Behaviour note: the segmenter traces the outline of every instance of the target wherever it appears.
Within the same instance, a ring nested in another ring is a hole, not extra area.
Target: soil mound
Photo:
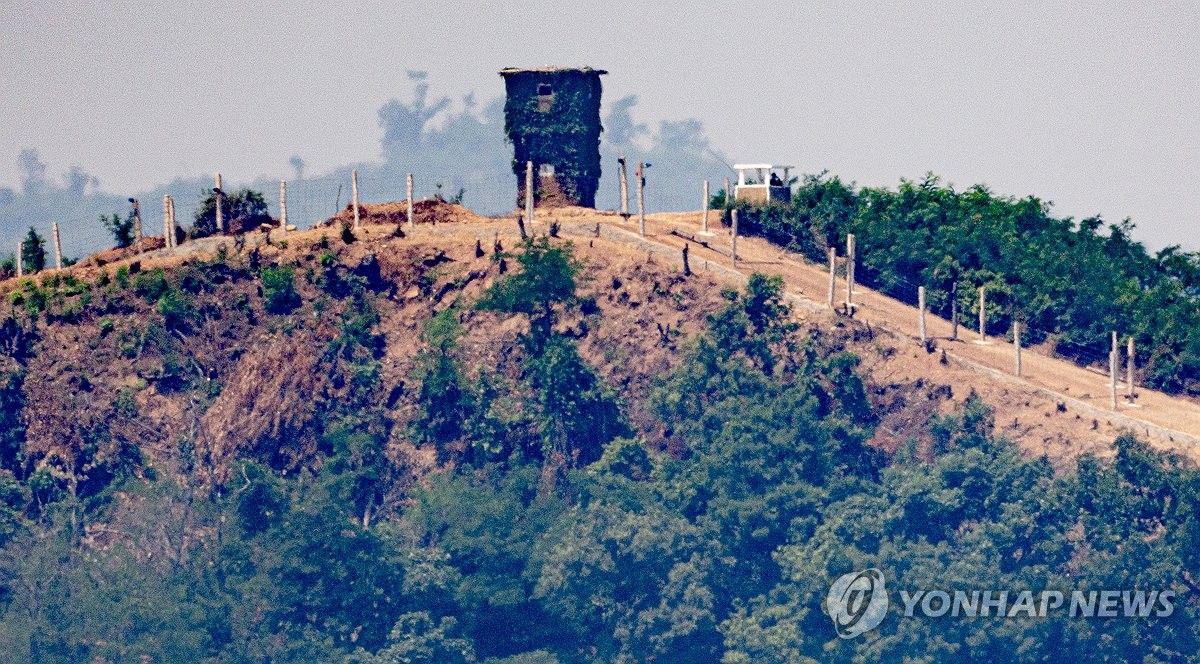
[[[413,201],[413,215],[415,224],[437,224],[457,222],[466,223],[489,222],[489,218],[477,214],[463,206],[434,197]],[[360,203],[360,221],[364,224],[402,224],[407,222],[407,203],[403,201],[381,203]],[[345,223],[352,223],[354,217],[353,204],[348,204],[345,208],[320,225],[335,226]]]

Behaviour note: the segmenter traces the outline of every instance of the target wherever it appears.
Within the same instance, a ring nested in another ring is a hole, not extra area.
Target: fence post
[[[163,199],[163,221],[164,243],[164,248],[170,248],[170,209],[169,196],[164,194]]]
[[[738,210],[732,210],[731,221],[731,259],[736,266],[737,256],[738,220]]]
[[[1134,377],[1135,355],[1135,343],[1132,334],[1127,341],[1127,356],[1126,371],[1127,393],[1131,398],[1134,394]]]
[[[645,238],[644,196],[645,177],[644,172],[645,167],[644,162],[639,162],[635,176],[637,179],[637,202],[639,222],[639,234]]]
[[[18,278],[22,277],[24,276],[23,257],[23,242],[19,241],[18,240],[16,254],[16,273]]]
[[[132,211],[134,219],[134,241],[135,245],[139,245],[143,237],[142,221],[140,211],[140,207],[138,199],[134,198],[130,198],[129,201],[132,206]],[[139,252],[142,250],[138,247]]]
[[[829,267],[829,281],[827,299],[828,306],[833,310],[834,304],[836,284],[836,276],[835,272],[836,266],[836,247],[828,247]]]
[[[733,204],[733,194],[732,192],[730,178],[726,177],[724,182],[725,188],[725,209],[730,209]]]
[[[358,190],[358,174],[356,169],[352,169],[352,195],[353,217],[353,227],[356,231],[360,226],[359,188]]]
[[[620,183],[620,213],[626,221],[628,218],[628,194],[626,157],[623,155],[618,158],[619,165]]]
[[[56,269],[61,270],[63,266],[59,228],[57,222],[53,222],[52,226],[55,254],[55,259]]]
[[[855,282],[854,268],[855,260],[855,234],[847,234],[847,240],[846,263],[847,285],[847,298],[846,302],[849,312],[853,314],[853,293]]]
[[[689,246],[687,242],[682,249],[682,256],[684,272],[684,276],[689,276],[692,274],[689,263]]]
[[[1118,408],[1117,393],[1117,382],[1118,352],[1118,339],[1116,331],[1111,332],[1110,365],[1110,386],[1111,406],[1114,410]]]
[[[980,342],[986,342],[987,338],[986,331],[986,302],[985,287],[981,286],[979,289],[979,326]]]
[[[217,233],[225,233],[227,230],[224,222],[223,205],[223,199],[222,176],[218,171],[215,175],[215,184],[214,188],[216,211],[216,216],[215,214]]]
[[[1020,322],[1014,319],[1013,324],[1013,340],[1015,356],[1015,374],[1018,378],[1022,376],[1022,350],[1020,338]]]
[[[922,346],[927,346],[926,315],[926,290],[924,286],[918,286],[919,325],[920,337]]]
[[[535,203],[534,198],[534,186],[533,165],[533,161],[527,161],[526,168],[525,190],[526,195],[525,206],[525,221],[531,225],[533,224]]]
[[[280,219],[281,237],[286,239],[288,232],[287,207],[287,198],[286,181],[281,180],[279,192],[280,202]]]
[[[170,213],[170,220],[169,224],[170,230],[170,246],[173,248],[178,246],[178,241],[177,237],[178,231],[178,227],[174,202],[173,197],[168,196]]]
[[[957,282],[953,282],[951,290],[951,309],[952,329],[951,340],[957,340],[958,330],[958,318],[957,295]]]
[[[414,217],[413,194],[414,189],[413,182],[413,174],[409,172],[406,176],[407,202],[407,227],[411,230],[414,226]]]
[[[709,233],[709,201],[710,197],[709,190],[709,181],[705,179],[703,183],[702,222],[702,229],[700,230],[704,233]]]

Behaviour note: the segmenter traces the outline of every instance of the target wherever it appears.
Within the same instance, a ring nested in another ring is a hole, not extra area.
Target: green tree
[[[134,241],[134,233],[135,219],[132,212],[124,218],[118,213],[114,212],[111,216],[105,215],[100,215],[100,220],[104,227],[113,235],[117,248],[122,248],[129,247]]]
[[[224,193],[220,197],[214,192],[208,192],[195,214],[195,219],[189,234],[193,237],[206,237],[219,233],[216,223],[218,197],[221,201],[221,209],[223,221],[230,233],[242,233],[255,229],[264,224],[272,222],[268,212],[268,207],[262,193],[254,190],[244,188],[232,193]]]
[[[23,268],[26,274],[38,273],[45,268],[46,260],[45,239],[31,226],[22,243],[22,252]]]

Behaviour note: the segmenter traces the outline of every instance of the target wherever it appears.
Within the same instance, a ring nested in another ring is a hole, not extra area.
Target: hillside
[[[105,254],[68,269],[0,283],[0,524],[4,602],[0,642],[20,659],[195,661],[778,661],[953,655],[968,631],[994,655],[1026,660],[1030,638],[1064,653],[1123,655],[1155,649],[1168,661],[1200,644],[1193,582],[1200,484],[1193,463],[1200,405],[1142,389],[1134,406],[1107,412],[1103,376],[1030,348],[1022,380],[1006,376],[1009,347],[947,340],[948,324],[931,316],[932,353],[915,343],[915,310],[865,288],[853,319],[823,307],[826,272],[758,238],[739,238],[737,264],[728,257],[729,232],[714,221],[711,236],[698,236],[699,213],[651,215],[645,239],[617,215],[581,209],[542,211],[523,244],[515,221],[428,212],[415,229],[398,234],[398,207],[370,209],[360,230],[347,234],[342,217],[308,231],[190,241],[175,249]],[[968,623],[884,622],[886,638],[840,641],[819,606],[831,577],[877,564],[893,577],[944,568],[947,579],[996,587],[1170,587],[1181,596],[1174,617],[1120,623],[1019,622],[979,632]],[[683,243],[688,242],[691,274],[681,269]]]

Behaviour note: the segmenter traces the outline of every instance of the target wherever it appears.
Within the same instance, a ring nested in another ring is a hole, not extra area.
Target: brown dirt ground
[[[711,216],[711,250],[690,242],[692,277],[683,277],[678,253],[687,240],[670,233],[672,229],[696,237],[700,213],[647,214],[647,238],[637,237],[637,218],[579,208],[538,209],[529,231],[543,234],[556,221],[586,264],[582,289],[595,297],[602,313],[595,320],[576,315],[562,323],[580,338],[581,352],[615,387],[631,397],[633,422],[653,439],[648,419],[635,408],[653,381],[677,362],[684,341],[703,328],[705,316],[720,306],[720,289],[756,271],[782,275],[799,319],[815,334],[834,336],[861,357],[874,401],[889,413],[876,433],[876,444],[891,449],[912,438],[924,442],[929,414],[949,411],[974,391],[996,408],[996,427],[1029,453],[1061,460],[1086,451],[1108,454],[1114,437],[1128,427],[1158,446],[1200,460],[1200,404],[1143,389],[1114,414],[1108,407],[1106,377],[1032,349],[1025,349],[1023,378],[1011,377],[1012,349],[1000,342],[980,346],[961,328],[959,341],[949,341],[949,322],[930,316],[927,325],[939,348],[928,355],[916,342],[916,310],[861,287],[855,294],[860,308],[853,321],[824,308],[828,272],[757,238],[739,238],[736,270],[728,257],[729,233]],[[162,394],[137,377],[137,368],[97,356],[89,345],[96,325],[55,325],[42,343],[49,353],[38,379],[27,385],[40,416],[31,422],[29,436],[47,447],[71,443],[62,434],[80,421],[103,420],[118,389],[133,389],[145,422],[117,422],[133,438],[141,430],[149,447],[170,446],[173,434],[196,426],[214,458],[228,459],[246,451],[254,439],[303,430],[315,398],[337,398],[323,377],[303,374],[337,332],[330,325],[298,336],[260,330],[244,342],[223,377],[224,389],[196,423],[194,406],[178,395]],[[289,233],[285,249],[277,232],[186,243],[175,249],[118,255],[68,269],[80,279],[93,279],[99,271],[136,261],[142,269],[176,266],[225,246],[234,257],[256,250],[263,261],[312,265],[320,239],[327,236],[341,263],[351,267],[371,253],[378,258],[384,278],[395,286],[378,328],[386,340],[382,382],[399,397],[386,406],[399,422],[413,405],[413,389],[407,385],[423,321],[460,298],[476,298],[499,274],[491,249],[496,239],[509,249],[519,241],[514,217],[487,219],[438,201],[430,209],[450,210],[468,223],[423,223],[403,238],[394,236],[396,210],[405,213],[404,203],[383,204],[383,213],[366,215],[356,243],[343,245],[329,226]],[[520,321],[472,311],[461,315],[472,360],[509,366]],[[406,460],[416,482],[436,463],[431,454],[395,435],[388,453]],[[89,367],[90,386],[78,386],[80,367]],[[13,288],[16,281],[0,282],[0,292]],[[477,240],[488,255],[475,257]]]

